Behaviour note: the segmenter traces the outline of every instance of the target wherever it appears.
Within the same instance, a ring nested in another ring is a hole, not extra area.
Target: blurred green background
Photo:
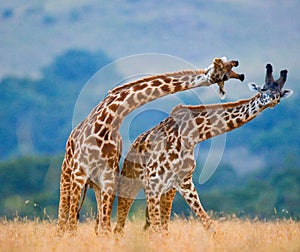
[[[294,90],[293,96],[271,110],[264,111],[258,118],[238,129],[227,134],[225,150],[217,170],[209,180],[201,186],[198,182],[203,163],[200,155],[209,149],[210,141],[205,142],[196,147],[198,154],[197,168],[194,175],[195,183],[204,207],[218,216],[233,214],[243,217],[274,219],[279,218],[300,219],[300,133],[299,122],[300,109],[297,104],[300,75],[297,58],[300,54],[300,1],[262,1],[258,0],[244,1],[226,0],[200,1],[95,1],[91,0],[79,1],[1,1],[0,10],[0,166],[0,216],[11,218],[18,216],[57,218],[60,172],[65,143],[72,128],[73,111],[78,97],[87,82],[99,69],[122,57],[144,53],[162,53],[181,58],[200,68],[208,66],[213,58],[226,56],[230,59],[239,59],[240,65],[236,71],[246,75],[246,83],[252,81],[263,84],[266,63],[273,63],[275,79],[281,69],[287,68],[289,72],[286,87]],[[227,95],[226,102],[252,96],[245,85],[232,80],[226,87]],[[133,138],[160,121],[161,116],[150,110],[134,127],[134,132],[130,133]],[[173,209],[176,214],[188,216],[192,212],[179,195],[175,200]],[[89,191],[82,213],[88,215],[93,215],[96,209],[94,195]],[[132,212],[144,209],[144,200],[137,200]],[[113,74],[120,79],[128,77],[121,69],[115,68]],[[108,84],[100,82],[98,89],[108,90],[119,83]],[[95,93],[98,101],[103,100],[105,93]]]

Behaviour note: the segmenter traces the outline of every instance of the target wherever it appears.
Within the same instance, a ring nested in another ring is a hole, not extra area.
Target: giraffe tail
[[[82,199],[79,207],[77,213],[77,219],[79,219],[80,215],[80,211],[82,208],[86,194],[88,185],[88,183],[86,183],[84,187],[84,190]]]

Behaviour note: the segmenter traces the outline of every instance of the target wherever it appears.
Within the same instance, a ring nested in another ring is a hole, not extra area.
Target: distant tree
[[[101,51],[93,53],[83,50],[71,49],[55,59],[53,63],[42,70],[43,74],[42,78],[38,80],[32,80],[27,78],[9,77],[4,77],[0,83],[0,117],[2,121],[0,125],[0,159],[18,155],[37,154],[52,154],[64,151],[65,142],[72,127],[72,117],[75,102],[81,90],[89,79],[100,69],[112,61],[105,53]]]

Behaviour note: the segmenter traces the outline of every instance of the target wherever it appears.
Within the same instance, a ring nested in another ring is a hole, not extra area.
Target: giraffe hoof
[[[116,227],[113,231],[114,234],[122,236],[124,235],[124,230],[121,228]]]

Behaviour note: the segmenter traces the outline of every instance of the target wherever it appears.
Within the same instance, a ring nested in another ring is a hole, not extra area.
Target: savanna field
[[[205,232],[200,223],[194,219],[184,220],[180,218],[175,218],[170,224],[170,230],[169,234],[152,234],[142,231],[144,221],[136,219],[127,223],[124,236],[96,236],[94,232],[94,227],[95,221],[88,221],[80,223],[75,237],[71,237],[66,233],[62,238],[56,235],[56,221],[47,221],[31,220],[16,218],[17,219],[9,221],[3,218],[0,223],[0,251],[42,251],[46,252],[51,251],[98,251],[273,251],[300,251],[300,223],[292,220],[281,220],[270,222],[252,220],[226,219],[219,219],[216,230],[218,234],[214,237]]]

